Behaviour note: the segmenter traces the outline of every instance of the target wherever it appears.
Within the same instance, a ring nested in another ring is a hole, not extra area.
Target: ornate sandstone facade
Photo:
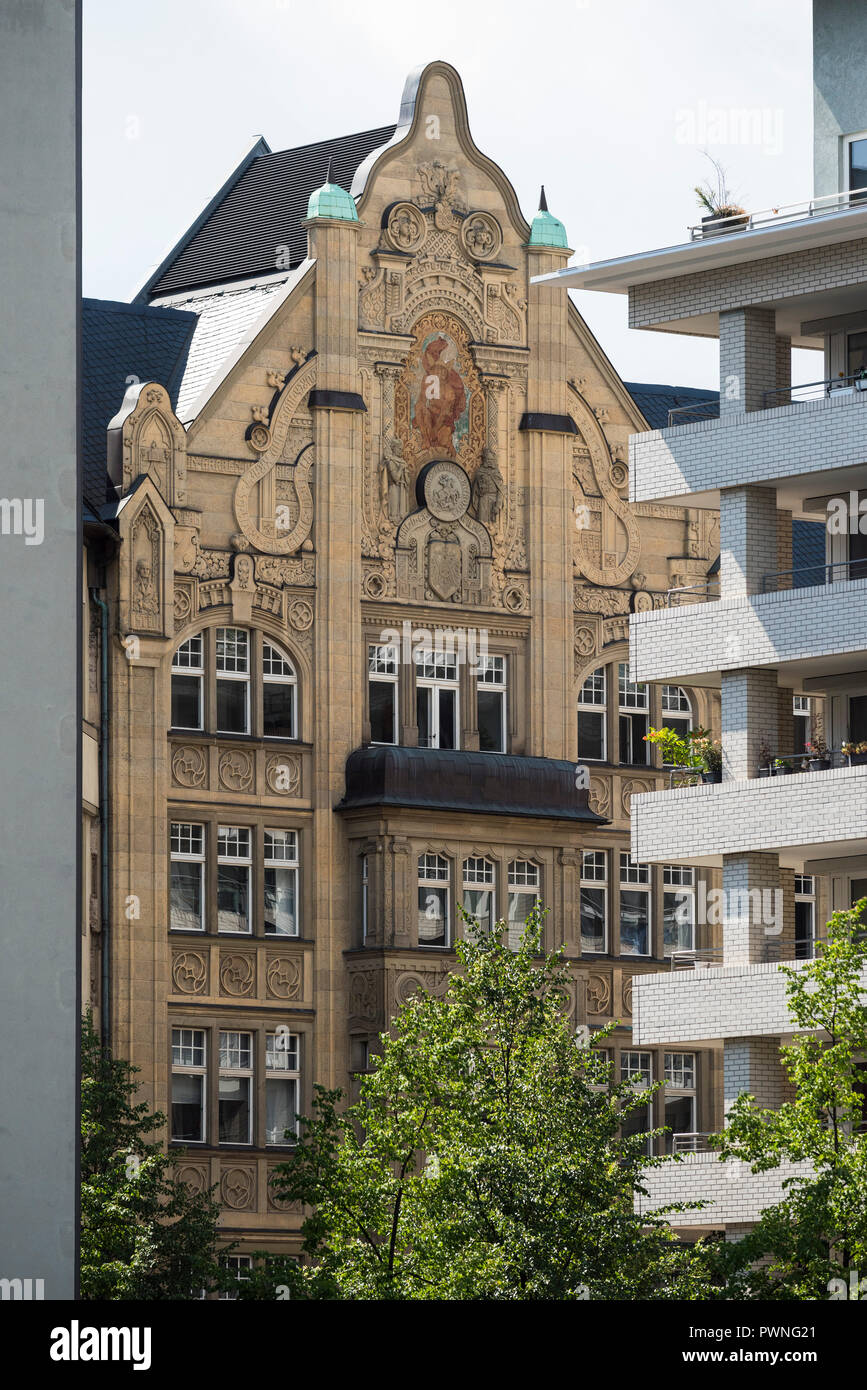
[[[572,967],[575,1026],[620,1021],[613,1045],[618,1065],[640,1071],[629,1037],[633,977],[665,959],[664,877],[625,866],[630,796],[665,785],[668,775],[640,741],[641,717],[657,726],[672,712],[670,691],[621,685],[629,612],[665,605],[668,589],[703,582],[720,549],[717,525],[706,511],[627,502],[626,438],[647,423],[577,312],[560,291],[530,280],[565,265],[570,253],[547,211],[528,225],[505,174],[472,143],[459,75],[439,61],[408,80],[399,125],[359,164],[350,198],[329,181],[311,199],[306,260],[273,265],[239,280],[150,291],[150,302],[200,314],[181,383],[134,382],[108,433],[119,547],[109,567],[111,1034],[114,1048],[140,1066],[155,1105],[173,1115],[189,1181],[220,1185],[226,1231],[253,1247],[296,1250],[300,1213],[277,1210],[269,1194],[268,1171],[283,1157],[281,1117],[296,1098],[303,1109],[314,1081],[349,1089],[395,1009],[418,987],[445,990],[461,900],[515,919],[536,894],[547,905],[546,945],[564,947]],[[695,1055],[691,1129],[709,1130],[717,1121],[717,1063],[709,1051]],[[578,699],[601,669],[588,711],[599,718],[597,746],[578,748]],[[487,645],[488,664],[448,659],[448,631]],[[715,724],[711,692],[685,691],[687,719]],[[214,354],[216,307],[236,317],[235,337]],[[582,922],[582,893],[608,916],[596,939]],[[652,1052],[653,1079],[664,1079],[665,1049]],[[714,944],[701,927],[695,945]]]

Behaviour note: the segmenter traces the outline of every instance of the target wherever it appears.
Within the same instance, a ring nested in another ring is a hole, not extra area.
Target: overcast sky
[[[261,133],[274,151],[396,121],[405,74],[420,63],[443,58],[463,76],[473,139],[510,177],[528,220],[537,206],[540,182],[582,259],[596,260],[680,242],[700,216],[693,188],[709,171],[704,148],[724,163],[736,200],[753,210],[804,200],[812,192],[811,0],[538,0],[534,6],[515,0],[377,0],[373,5],[324,0],[149,0],[142,7],[112,0],[84,0],[84,291],[89,296],[126,300],[133,295]],[[716,384],[716,343],[627,329],[625,297],[578,293],[575,302],[624,379],[711,387]],[[821,374],[811,353],[797,353],[800,380]]]

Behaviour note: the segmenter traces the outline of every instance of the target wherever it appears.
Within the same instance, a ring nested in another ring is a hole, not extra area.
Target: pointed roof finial
[[[535,247],[544,246],[553,249],[568,249],[567,235],[563,223],[553,216],[549,210],[544,185],[540,189],[539,209],[533,220],[528,244]]]
[[[327,168],[324,183],[327,185],[331,183],[332,163],[332,157],[329,153]]]
[[[549,211],[546,197],[544,185],[542,185],[541,188],[540,198],[538,211],[545,212]]]
[[[308,204],[308,218],[325,217],[335,220],[358,221],[357,211],[354,200],[348,192],[332,181],[332,156],[329,155],[325,180],[321,187],[311,193]]]

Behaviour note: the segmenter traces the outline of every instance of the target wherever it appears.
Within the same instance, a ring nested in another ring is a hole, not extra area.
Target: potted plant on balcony
[[[702,781],[706,783],[720,783],[722,779],[722,754],[721,741],[713,739],[707,731],[701,730],[695,730],[691,738],[692,746],[698,754],[701,761],[702,772],[701,773]]]
[[[841,750],[844,756],[848,758],[850,766],[867,763],[867,741],[862,740],[860,741],[848,741],[843,743]]]
[[[771,774],[771,751],[766,739],[763,738],[760,743],[759,756],[759,765],[757,771],[758,777],[769,777]]]
[[[867,367],[862,366],[854,375],[854,385],[856,390],[862,391],[867,390]]]
[[[773,764],[773,775],[776,776],[788,775],[793,773],[793,767],[791,762],[787,760],[776,758]]]
[[[828,751],[827,745],[823,738],[818,736],[806,743],[807,758],[806,763],[810,771],[826,770],[831,767],[832,761]]]
[[[694,188],[700,207],[705,209],[708,215],[702,218],[702,234],[703,238],[739,231],[748,225],[749,217],[747,210],[736,204],[728,188],[726,174],[722,166],[708,153],[704,152],[714,169],[716,178],[716,185],[709,179]]]
[[[672,729],[664,727],[660,729],[651,729],[643,740],[661,748],[663,763],[674,769],[693,770],[700,772],[702,765],[700,755],[693,747],[693,731],[689,731],[684,739]]]

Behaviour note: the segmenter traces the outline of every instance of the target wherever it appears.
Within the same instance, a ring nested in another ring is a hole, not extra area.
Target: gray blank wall
[[[0,1227],[0,1279],[44,1279],[44,1297],[63,1300],[74,1295],[77,1251],[77,1139],[78,905],[79,745],[79,508],[77,494],[77,354],[80,259],[78,216],[79,118],[78,91],[80,11],[76,0],[13,0],[0,6],[0,507],[0,591],[2,595],[3,653],[0,663]],[[40,500],[44,508],[44,540],[32,545],[16,525],[16,513],[37,519]]]

